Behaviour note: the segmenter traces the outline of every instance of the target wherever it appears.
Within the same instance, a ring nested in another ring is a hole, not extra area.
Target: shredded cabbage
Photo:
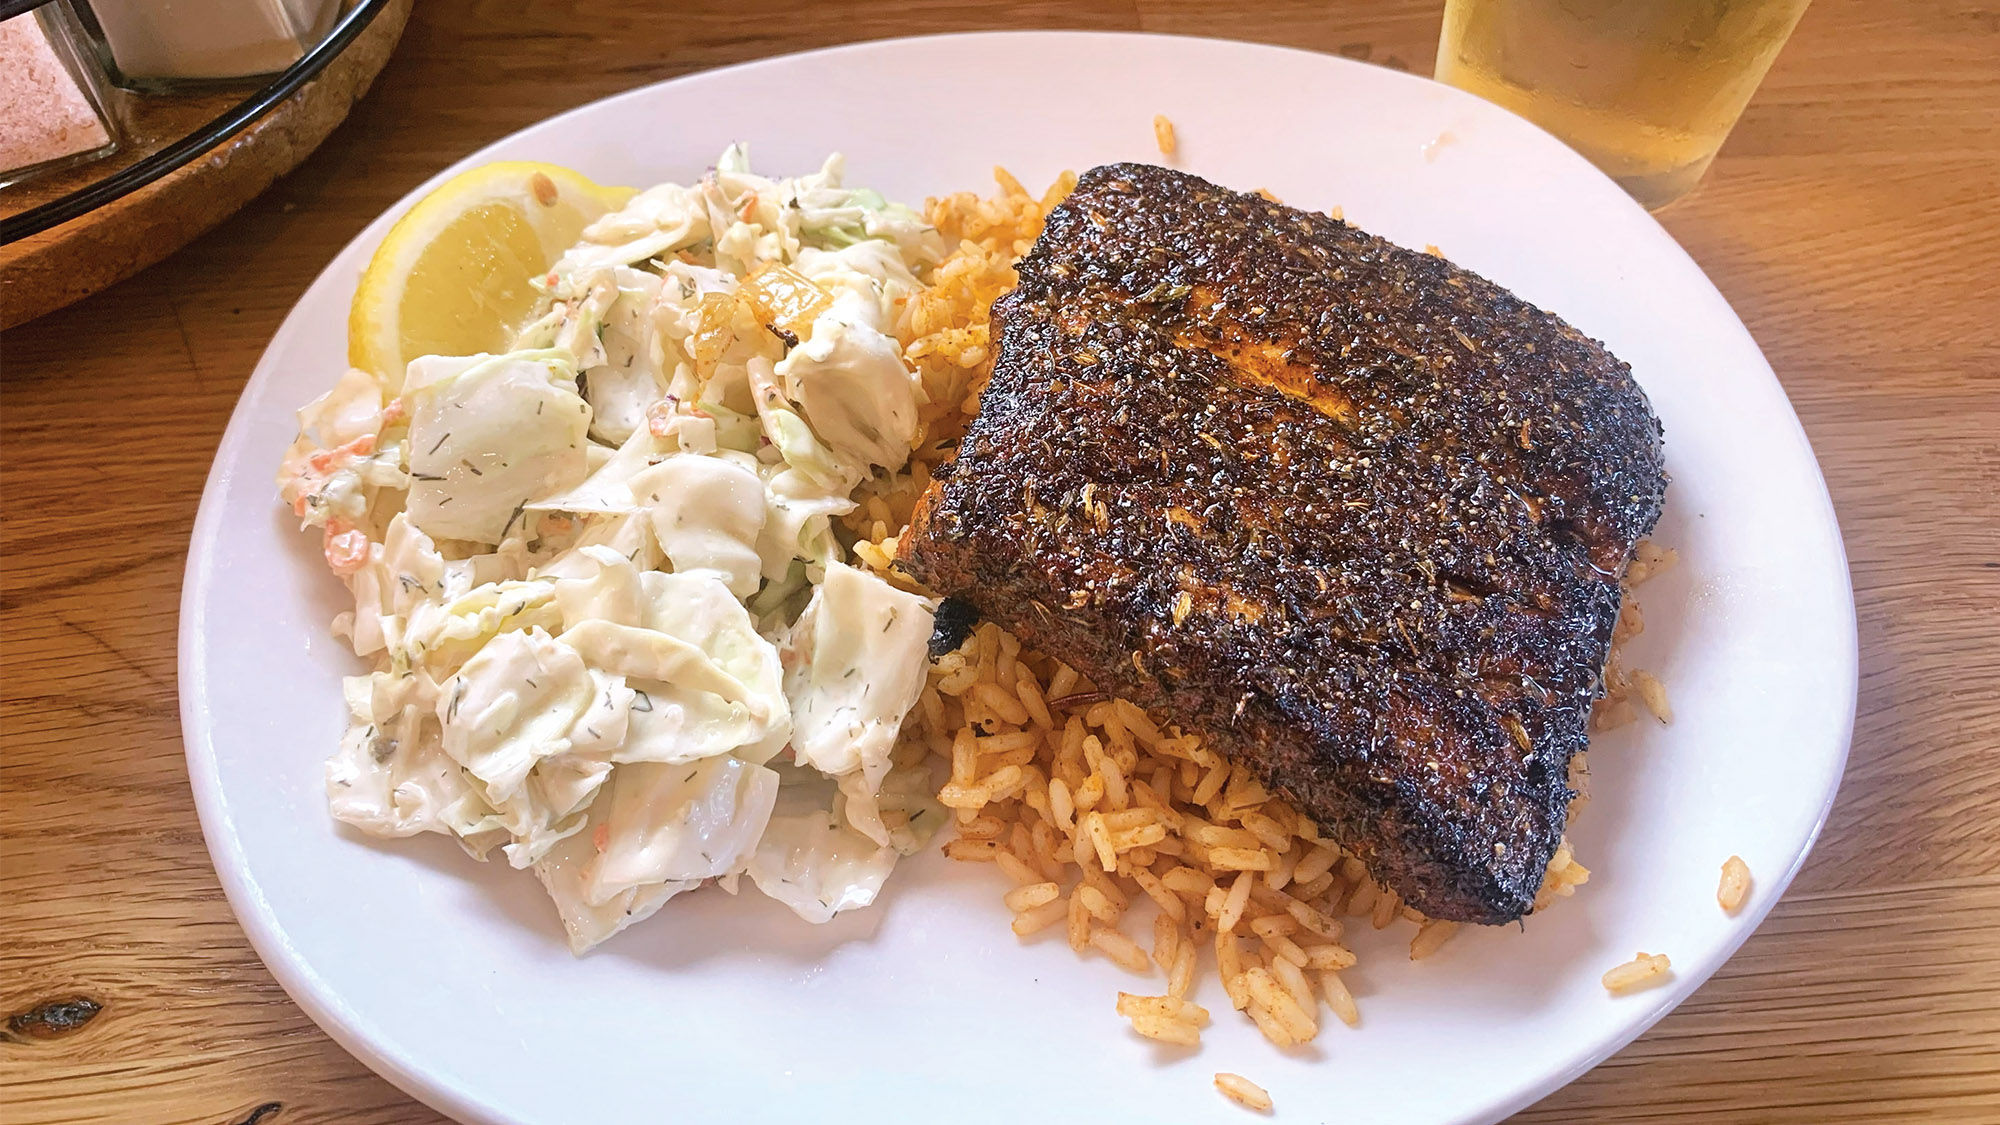
[[[820,566],[837,557],[839,549],[831,531],[831,517],[852,511],[857,505],[845,496],[829,493],[808,475],[786,466],[771,472],[765,486],[766,514],[756,547],[763,578],[771,583],[784,580],[798,561]]]
[[[676,453],[633,476],[627,483],[632,496],[646,510],[654,535],[678,574],[713,574],[739,599],[756,594],[764,567],[756,546],[766,520],[765,490],[752,457],[748,466],[729,456]]]
[[[587,476],[586,439],[591,409],[576,392],[569,354],[551,349],[457,359],[426,357],[412,362],[406,382],[412,402],[410,425],[410,489],[407,511],[412,523],[434,538],[497,544],[516,526],[527,501],[579,483]]]
[[[680,880],[635,886],[597,902],[592,902],[593,873],[599,856],[598,831],[605,826],[611,801],[601,789],[579,831],[558,842],[532,867],[555,904],[572,952],[580,954],[656,912],[668,899],[699,886],[699,880]]]
[[[484,786],[489,802],[516,797],[539,760],[570,750],[570,739],[597,694],[590,670],[576,650],[538,629],[500,634],[481,648],[440,690],[436,704],[444,752]]]
[[[906,367],[896,341],[860,321],[850,308],[863,302],[851,292],[843,292],[831,310],[814,320],[811,336],[775,367],[774,374],[834,460],[864,470],[869,466],[900,467],[907,459],[916,430],[919,385],[916,374]]]
[[[837,812],[838,792],[825,778],[806,770],[785,770],[773,811],[746,871],[761,892],[785,904],[806,921],[823,924],[840,911],[871,905],[892,870],[898,854],[892,847],[877,845],[845,822]]]
[[[619,768],[614,784],[605,840],[586,894],[592,903],[601,903],[632,888],[658,883],[713,878],[742,869],[766,829],[779,787],[775,771],[730,757],[715,757],[688,764],[636,763]]]
[[[433,708],[437,687],[425,677],[377,672],[344,680],[344,690],[352,723],[338,753],[327,762],[326,780],[330,805],[337,818],[383,836],[406,836],[428,831],[470,837],[484,828],[491,811],[457,763],[444,753]]]
[[[844,562],[834,518],[855,510],[858,484],[903,469],[918,429],[922,386],[893,337],[903,308],[943,257],[943,240],[912,210],[844,182],[838,155],[807,176],[775,180],[751,172],[747,150],[733,145],[698,182],[655,186],[590,225],[549,271],[528,280],[542,301],[504,355],[422,356],[391,380],[353,369],[299,413],[299,435],[279,466],[280,499],[323,537],[327,561],[354,598],[335,626],[373,670],[345,681],[348,730],[324,768],[328,807],[336,818],[374,836],[446,833],[473,855],[533,869],[552,899],[571,948],[580,953],[710,880],[734,891],[742,877],[812,922],[873,902],[894,864],[948,819],[932,798],[924,746],[897,747],[901,724],[922,686],[932,605]]]
[[[902,717],[916,702],[924,681],[925,652],[933,627],[933,605],[928,599],[896,589],[872,574],[837,562],[831,563],[786,644],[793,658],[784,682],[793,717],[793,745],[799,760],[833,778],[860,771],[873,789],[886,772]]]

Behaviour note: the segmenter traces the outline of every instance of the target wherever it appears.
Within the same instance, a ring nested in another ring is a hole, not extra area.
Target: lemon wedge
[[[349,314],[349,363],[398,384],[409,361],[424,354],[459,355],[502,351],[533,310],[537,295],[529,280],[545,272],[590,222],[630,200],[634,189],[601,186],[571,169],[537,162],[499,162],[469,169],[431,191],[390,229],[361,278]]]

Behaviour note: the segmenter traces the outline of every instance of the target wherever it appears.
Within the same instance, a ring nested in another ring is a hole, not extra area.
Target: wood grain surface
[[[82,303],[0,336],[0,918],[0,1118],[10,1122],[399,1123],[437,1120],[337,1048],[287,999],[249,949],[222,897],[195,823],[174,698],[176,610],[189,526],[225,418],[267,339],[319,268],[373,216],[446,162],[554,112],[648,81],[800,48],[907,33],[1003,27],[1074,26],[1222,35],[1303,46],[1428,73],[1441,11],[1437,0],[969,4],[963,0],[871,0],[813,5],[430,1],[417,6],[402,46],[343,128],[268,194],[169,260]],[[1949,0],[1818,0],[1699,191],[1660,218],[1715,280],[1764,347],[1816,445],[1845,533],[1859,609],[1862,685],[1852,759],[1838,805],[1812,858],[1770,920],[1714,979],[1649,1034],[1520,1118],[1525,1121],[2000,1122],[2000,498],[2000,9]]]

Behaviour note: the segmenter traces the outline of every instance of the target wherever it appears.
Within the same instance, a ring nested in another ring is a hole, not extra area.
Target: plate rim
[[[621,100],[642,98],[661,88],[724,74],[790,66],[806,59],[972,41],[1014,40],[1177,41],[1207,48],[1248,49],[1310,58],[1314,65],[1350,66],[1445,90],[1549,134],[1511,111],[1418,75],[1304,48],[1228,38],[1136,31],[1012,29],[882,37],[781,54],[696,71],[622,90],[531,122],[490,141],[427,177],[362,226],[307,283],[253,365],[216,448],[191,531],[179,605],[177,652],[179,711],[192,794],[206,847],[232,913],[259,958],[292,1001],[344,1050],[408,1095],[454,1119],[509,1122],[520,1120],[472,1090],[427,1073],[402,1052],[384,1047],[376,1025],[346,1003],[295,947],[254,878],[219,776],[211,718],[205,709],[207,619],[203,610],[233,457],[224,456],[250,439],[252,385],[278,341],[299,330],[294,322],[308,293],[330,277],[342,258],[388,216],[400,214],[433,188],[524,132],[605,109]],[[1850,756],[1858,695],[1858,636],[1851,570],[1825,474],[1795,408],[1752,334],[1709,276],[1653,215],[1647,220],[1707,283],[1760,359],[1785,408],[1790,438],[1809,464],[1832,549],[1827,561],[1838,574],[1846,644],[1839,646],[1841,698],[1831,701],[1844,717],[1838,735],[1837,766],[1796,856],[1782,875],[1766,880],[1725,939],[1701,965],[1677,970],[1670,985],[1655,990],[1648,1007],[1619,1030],[1462,1120],[1497,1121],[1550,1096],[1634,1041],[1706,983],[1762,925],[1811,855],[1838,798]]]

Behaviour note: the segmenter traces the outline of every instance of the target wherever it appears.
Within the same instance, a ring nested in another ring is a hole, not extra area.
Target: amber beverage
[[[1491,100],[1545,127],[1595,163],[1649,208],[1657,208],[1687,192],[1702,176],[1808,4],[1809,0],[1447,0],[1435,77]]]

